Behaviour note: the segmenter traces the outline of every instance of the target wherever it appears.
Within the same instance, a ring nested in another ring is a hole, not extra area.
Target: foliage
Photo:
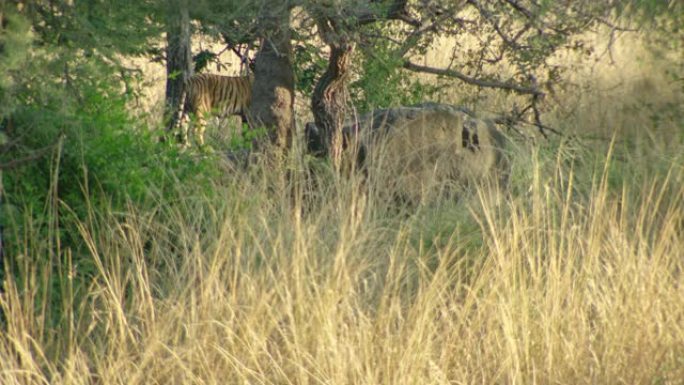
[[[680,24],[684,19],[682,12],[682,3],[676,0],[624,0],[617,3],[618,12],[627,16],[634,17],[639,21],[650,24],[660,17],[665,17],[674,20],[678,20]]]
[[[438,87],[420,80],[403,70],[404,59],[396,56],[396,45],[387,40],[376,40],[371,47],[365,47],[356,58],[354,67],[358,69],[358,78],[350,84],[350,92],[353,105],[362,113],[377,108],[382,108],[416,104],[432,97],[438,91]],[[380,33],[387,28],[375,28]]]
[[[59,197],[70,207],[78,206],[86,192],[81,190],[89,187],[98,189],[115,202],[118,207],[129,199],[140,201],[151,186],[163,190],[166,170],[171,159],[181,155],[174,153],[173,148],[161,148],[157,145],[155,136],[144,127],[137,127],[128,116],[122,97],[110,94],[111,90],[93,89],[85,91],[78,105],[63,105],[62,100],[51,100],[38,111],[30,106],[18,109],[14,115],[15,123],[26,136],[17,152],[8,155],[19,155],[23,150],[29,152],[33,149],[60,144],[56,159],[45,158],[7,174],[8,191],[23,199],[37,198],[31,194],[22,193],[23,188],[31,189],[38,188],[39,197],[43,192],[39,186],[49,186],[52,172],[58,171]],[[195,170],[182,171],[195,163],[186,158],[187,165],[183,165],[181,161],[173,161],[182,173],[179,177],[187,178],[195,174]]]
[[[268,133],[266,127],[258,127],[250,128],[247,124],[243,123],[240,135],[235,134],[231,136],[230,143],[230,150],[234,151],[245,150],[252,150],[255,144],[261,141],[267,137]]]
[[[21,277],[27,266],[60,269],[70,262],[74,267],[69,274],[75,287],[86,287],[96,270],[93,259],[86,253],[87,245],[79,235],[79,224],[93,219],[104,206],[119,212],[130,207],[148,206],[157,201],[170,202],[184,198],[176,185],[182,180],[210,195],[217,170],[212,159],[198,159],[188,154],[179,153],[175,146],[160,146],[152,132],[131,120],[125,105],[126,99],[115,84],[87,84],[78,82],[78,98],[67,89],[52,88],[48,86],[33,88],[35,93],[25,90],[19,94],[25,103],[18,107],[12,116],[16,130],[21,133],[21,139],[15,146],[0,157],[0,163],[6,163],[14,159],[29,158],[38,151],[47,149],[43,156],[26,162],[4,173],[5,208],[14,208],[3,212],[13,214],[2,218],[6,229],[5,250],[7,256],[23,255],[26,247],[31,247],[33,241],[25,239],[23,234],[32,234],[39,239],[52,239],[55,248],[17,265],[18,260],[9,259],[9,273]],[[64,300],[62,291],[57,288],[65,284],[66,271],[55,270],[44,288],[49,294],[45,301],[58,303]],[[54,309],[53,313],[46,315],[48,324],[60,322],[64,309]],[[54,230],[54,223],[59,223],[59,232]],[[29,100],[41,100],[40,104],[30,103]]]
[[[30,31],[31,26],[24,17],[13,12],[3,14],[4,18],[0,23],[4,24],[0,31],[0,118],[6,117],[15,107],[16,101],[13,95],[14,80],[12,74],[21,68],[25,64],[28,59],[28,49],[33,39],[33,35]]]
[[[327,62],[326,58],[322,56],[320,47],[308,41],[299,41],[294,48],[294,62],[296,81],[296,89],[309,99],[312,94],[319,75],[325,70]]]
[[[193,56],[194,69],[194,73],[201,73],[207,68],[210,63],[215,63],[220,66],[220,64],[217,60],[219,56],[217,54],[208,50],[204,49],[199,52]]]
[[[603,26],[609,26],[613,31],[625,29],[620,20],[616,18],[617,2],[576,1],[553,1],[536,2],[468,0],[460,1],[409,2],[397,0],[372,2],[355,0],[329,3],[313,1],[306,3],[306,8],[318,28],[318,36],[334,50],[357,45],[365,55],[377,55],[364,58],[364,66],[356,68],[361,78],[352,94],[357,98],[367,97],[384,105],[415,100],[415,94],[402,99],[394,91],[410,92],[416,84],[404,84],[397,68],[454,79],[456,83],[466,84],[481,89],[499,89],[520,96],[511,110],[503,113],[518,121],[531,122],[543,130],[542,113],[554,99],[548,97],[565,79],[569,68],[556,58],[560,52],[574,51],[578,54],[591,56],[595,54],[589,32],[597,31]],[[438,63],[420,63],[419,58],[439,47],[442,58]],[[327,125],[341,119],[324,118],[323,110],[314,113],[318,124]],[[332,73],[321,78],[326,82],[330,81]],[[338,87],[336,79],[330,86]],[[342,105],[342,101],[335,101],[334,105]]]
[[[81,50],[87,55],[101,56],[113,60],[118,53],[133,55],[146,53],[150,37],[159,36],[163,28],[157,19],[165,2],[150,0],[135,1],[123,0],[93,1],[89,0],[59,1],[35,0],[26,2],[23,12],[30,20],[42,44]]]
[[[49,82],[40,85],[39,79],[19,93],[22,103],[13,114],[12,119],[20,140],[11,150],[1,156],[0,164],[15,159],[29,158],[38,151],[48,150],[43,156],[14,168],[5,173],[6,203],[27,210],[34,215],[52,217],[53,211],[42,211],[56,202],[70,213],[74,220],[82,220],[88,216],[88,206],[102,201],[113,208],[122,208],[130,204],[136,205],[153,198],[171,199],[178,180],[185,180],[200,188],[209,188],[212,167],[210,160],[194,159],[170,146],[163,147],[156,143],[156,136],[145,127],[137,124],[130,118],[126,106],[126,99],[117,84],[98,79],[97,65],[89,66],[89,60],[78,63],[82,71],[89,67],[91,78],[87,81],[73,79],[69,89]],[[65,231],[64,236],[73,235],[74,231]],[[71,221],[62,218],[68,228]],[[63,246],[75,246],[68,242]]]
[[[197,0],[191,1],[192,5],[189,10],[191,18],[204,22],[200,26],[202,32],[218,37],[225,38],[226,42],[243,43],[254,41],[255,37],[253,34],[255,22],[261,7],[270,5],[259,1],[233,1],[211,0]]]
[[[181,179],[210,194],[218,171],[215,160],[181,153],[175,146],[159,144],[149,128],[131,118],[129,103],[135,95],[130,84],[136,80],[124,72],[115,55],[142,53],[147,38],[143,25],[134,26],[137,15],[112,14],[121,10],[84,2],[54,7],[42,2],[32,2],[19,14],[10,14],[0,36],[3,45],[0,66],[8,71],[2,73],[3,113],[6,120],[7,141],[0,148],[3,194],[0,223],[4,228],[4,257],[0,279],[5,280],[5,266],[9,274],[20,278],[25,271],[43,266],[52,278],[40,284],[47,294],[41,306],[64,300],[62,291],[68,275],[74,285],[86,287],[95,271],[94,259],[86,255],[87,245],[79,235],[79,224],[96,218],[98,209],[105,207],[120,211],[127,207],[147,205],[156,201],[172,201],[184,198],[176,185]],[[114,16],[125,18],[117,35],[110,30],[111,24],[101,25],[95,20],[119,20]],[[49,239],[42,252],[28,257],[25,252],[42,239]],[[48,324],[61,320],[64,309],[56,309],[45,319]],[[73,272],[61,270],[68,263],[73,264]],[[137,31],[136,40],[125,34]],[[36,34],[26,33],[30,27]],[[17,278],[20,284],[29,284]]]

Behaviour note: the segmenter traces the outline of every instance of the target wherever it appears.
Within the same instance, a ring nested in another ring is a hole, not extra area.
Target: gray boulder
[[[366,172],[371,183],[377,183],[378,188],[412,201],[419,201],[434,195],[461,191],[466,186],[477,180],[490,179],[506,183],[507,163],[505,153],[506,139],[493,123],[479,119],[470,111],[462,107],[433,103],[424,103],[415,106],[379,109],[360,117],[356,120],[345,125],[343,129],[344,146],[353,153],[358,166]],[[323,139],[315,124],[308,123],[305,134],[309,151],[315,154],[321,154],[323,149]]]

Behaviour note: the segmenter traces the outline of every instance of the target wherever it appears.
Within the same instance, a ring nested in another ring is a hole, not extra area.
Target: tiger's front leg
[[[204,135],[206,127],[206,122],[204,114],[198,114],[197,118],[197,122],[193,126],[193,135],[199,147],[203,147],[205,143],[204,140]]]
[[[181,146],[185,147],[189,146],[189,139],[188,137],[190,121],[187,115],[184,115],[181,119],[178,125],[177,139]]]

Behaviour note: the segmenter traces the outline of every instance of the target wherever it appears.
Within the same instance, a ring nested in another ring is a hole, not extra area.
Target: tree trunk
[[[3,201],[4,190],[3,183],[3,172],[1,167],[0,169],[0,293],[2,293],[2,282],[4,282],[5,275],[4,273],[5,265],[3,241],[4,237],[3,219],[2,216],[4,212]],[[4,131],[4,122],[0,122],[0,150],[6,143],[6,137]],[[0,19],[3,17],[0,15]]]
[[[4,189],[3,184],[3,172],[1,167],[0,170],[0,295],[4,295],[5,290],[6,266],[9,261],[5,261],[5,255],[3,242],[4,236],[3,217],[4,213],[3,200]],[[6,143],[5,128],[4,120],[5,116],[0,116],[0,148],[1,150]],[[6,22],[4,12],[5,1],[0,0],[0,34],[4,32]],[[4,327],[6,320],[4,310],[0,307],[0,327]],[[0,43],[0,55],[4,55],[4,45]],[[0,94],[4,94],[5,90],[0,88]]]
[[[291,147],[294,133],[294,72],[292,58],[292,47],[290,41],[290,8],[287,0],[279,4],[273,3],[265,7],[259,21],[259,29],[262,39],[261,47],[255,59],[255,77],[252,93],[252,100],[249,113],[249,118],[251,129],[266,128],[270,141],[285,152]]]
[[[316,125],[320,131],[323,139],[326,153],[330,156],[333,164],[336,168],[340,167],[342,151],[342,127],[349,110],[349,99],[347,84],[351,59],[355,48],[355,44],[351,36],[336,33],[333,19],[320,18],[317,23],[321,36],[330,49],[330,57],[328,67],[316,85],[312,97],[312,109]]]
[[[193,66],[191,48],[191,40],[190,21],[187,0],[169,0],[169,10],[167,18],[167,23],[166,72],[167,76],[165,100],[166,111],[169,122],[167,129],[170,129],[176,125],[177,113],[182,106],[180,106],[183,87],[185,80],[192,76],[193,72]]]

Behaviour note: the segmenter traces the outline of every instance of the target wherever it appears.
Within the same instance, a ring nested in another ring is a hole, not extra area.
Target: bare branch
[[[421,36],[428,32],[433,32],[441,25],[443,21],[450,17],[447,15],[442,15],[429,23],[420,23],[408,36],[401,45],[397,52],[397,57],[404,57],[411,49],[414,46],[415,42],[419,40]]]
[[[521,13],[526,17],[531,20],[535,19],[534,14],[530,11],[518,3],[518,1],[514,0],[504,0],[504,1],[516,10]]]
[[[482,16],[492,27],[506,45],[516,49],[530,48],[528,46],[524,47],[518,44],[516,40],[519,38],[520,34],[511,39],[501,28],[499,24],[495,19],[494,15],[482,6],[478,1],[474,0],[468,0],[467,3],[475,7]]]
[[[541,113],[538,106],[539,102],[539,97],[538,95],[534,95],[532,99],[532,108],[534,116],[534,120],[535,124],[538,128],[539,132],[543,135],[545,139],[549,139],[545,131],[545,127],[541,121]]]
[[[504,82],[492,80],[486,80],[474,78],[454,70],[437,68],[419,65],[406,60],[403,65],[404,68],[413,71],[456,78],[468,84],[486,88],[494,88],[513,91],[519,94],[525,94],[530,95],[543,96],[545,93],[536,88],[531,88],[508,82]]]
[[[410,16],[407,9],[408,7],[408,0],[395,0],[389,7],[386,12],[382,12],[369,8],[356,9],[355,11],[346,10],[356,21],[360,25],[370,24],[382,20],[395,20],[402,21],[417,28],[421,25],[420,21]]]
[[[388,19],[403,21],[405,23],[415,27],[420,27],[421,23],[420,21],[416,19],[411,17],[408,14],[400,13]]]
[[[550,126],[538,123],[531,123],[525,120],[521,117],[517,118],[513,118],[505,115],[501,115],[494,118],[493,122],[499,125],[503,125],[517,134],[523,137],[529,138],[532,137],[528,134],[526,134],[521,130],[515,126],[519,124],[522,125],[534,126],[538,128],[544,138],[548,139],[547,131],[559,136],[562,137],[564,136],[562,132],[557,129]]]

